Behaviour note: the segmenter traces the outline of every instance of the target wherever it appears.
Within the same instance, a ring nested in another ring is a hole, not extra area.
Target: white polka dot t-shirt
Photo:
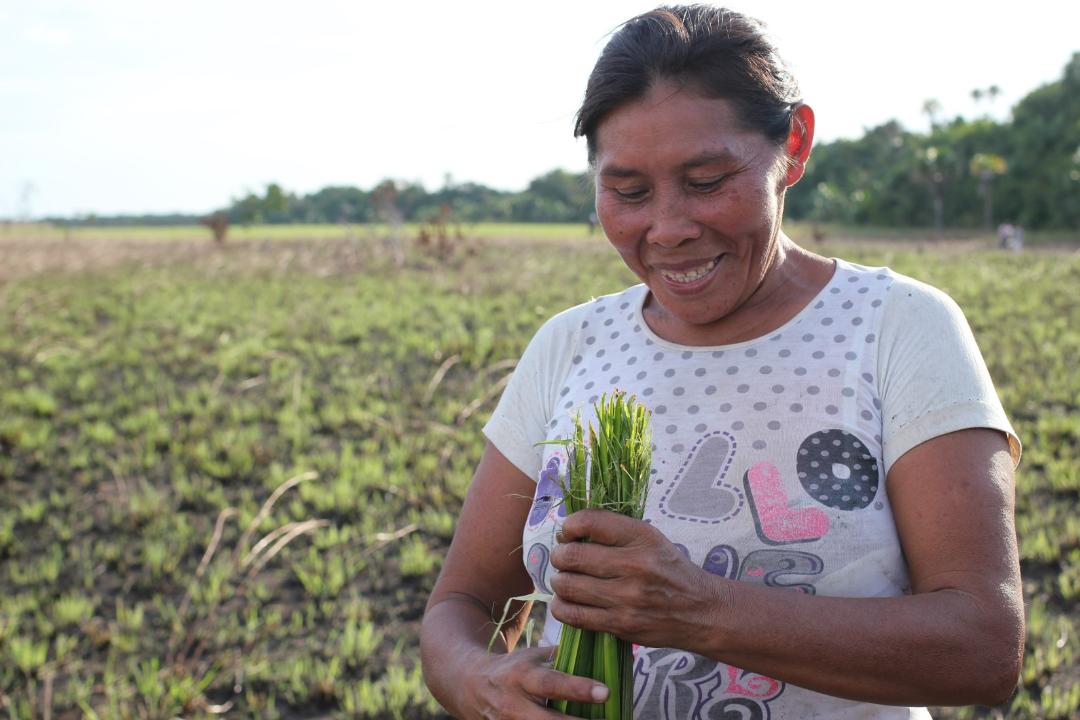
[[[549,320],[532,339],[484,432],[497,449],[538,484],[523,536],[523,560],[538,589],[550,593],[550,551],[564,514],[559,481],[567,466],[564,448],[539,442],[569,437],[575,413],[588,423],[599,395],[617,388],[632,394],[652,410],[653,472],[645,517],[702,569],[728,578],[818,595],[883,598],[909,592],[908,578],[884,484],[890,466],[907,450],[938,435],[970,427],[996,428],[1008,434],[1015,459],[1020,446],[1001,406],[971,332],[959,308],[941,292],[884,268],[867,268],[838,260],[832,280],[796,317],[769,335],[734,345],[711,347],[678,346],[653,334],[641,315],[648,288],[641,284],[570,309]],[[635,715],[640,718],[801,717],[928,717],[924,709],[877,706],[829,697],[677,649],[636,647]],[[556,644],[560,623],[548,616],[542,642]]]

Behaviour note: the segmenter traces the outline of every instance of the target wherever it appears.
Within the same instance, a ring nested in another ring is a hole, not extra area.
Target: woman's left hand
[[[549,606],[553,616],[560,621],[579,628],[608,632],[622,639],[650,647],[676,647],[693,650],[727,595],[723,581],[696,566],[658,530],[648,523],[603,510],[581,510],[567,517],[559,536],[560,544],[552,551],[551,562],[559,572],[550,579],[555,596]]]

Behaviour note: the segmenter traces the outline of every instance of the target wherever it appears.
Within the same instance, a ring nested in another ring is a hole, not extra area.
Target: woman
[[[963,315],[947,296],[907,277],[815,255],[797,246],[780,231],[785,191],[801,177],[813,141],[814,117],[756,22],[722,9],[695,6],[658,9],[630,21],[611,38],[590,78],[575,132],[585,136],[596,177],[596,212],[609,240],[643,284],[565,311],[546,323],[531,342],[484,433],[489,438],[423,623],[424,674],[435,697],[459,717],[555,717],[546,700],[603,701],[608,689],[549,667],[559,622],[611,632],[636,644],[635,709],[637,717],[927,717],[923,704],[1003,703],[1015,687],[1023,649],[1023,611],[1013,517],[1014,469],[1020,450]],[[565,437],[579,409],[587,422],[595,397],[616,387],[634,394],[653,411],[654,478],[643,523],[597,510],[564,517],[557,487],[567,461],[561,447],[536,443]],[[553,593],[541,648],[514,650],[525,612],[488,653],[493,624],[507,600],[535,588]]]

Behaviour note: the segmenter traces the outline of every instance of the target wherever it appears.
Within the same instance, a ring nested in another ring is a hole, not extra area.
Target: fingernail
[[[604,702],[607,698],[609,694],[608,688],[603,685],[594,685],[591,691],[591,696],[595,702]]]

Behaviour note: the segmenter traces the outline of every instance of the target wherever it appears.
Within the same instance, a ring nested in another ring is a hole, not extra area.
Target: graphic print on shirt
[[[541,472],[538,480],[533,502],[528,519],[529,528],[537,528],[546,520],[557,517],[566,518],[566,511],[560,479],[560,467],[562,460],[561,456],[556,455],[551,457],[546,466]]]
[[[739,570],[739,560],[737,551],[729,545],[722,544],[713,547],[707,553],[702,566],[705,571],[711,574],[731,579],[737,578]]]
[[[769,703],[779,697],[786,686],[780,681],[684,651],[667,648],[653,648],[639,647],[634,668],[634,716],[667,720],[767,720],[771,715]]]
[[[784,549],[764,549],[753,551],[747,554],[740,567],[737,579],[745,581],[755,581],[770,587],[785,588],[812,595],[816,594],[814,585],[804,582],[788,582],[784,579],[792,575],[808,577],[819,575],[824,568],[824,562],[819,556],[806,552]]]
[[[548,542],[534,541],[525,553],[525,566],[537,589],[548,594],[552,592],[545,579],[550,563],[550,551],[549,546],[553,545],[555,532],[561,519],[567,517],[560,480],[560,467],[563,459],[558,455],[553,455],[539,477],[533,503],[527,521],[527,531],[536,531],[547,522],[550,529],[550,537],[544,538]]]
[[[876,495],[879,484],[879,466],[876,459],[859,439],[851,434],[838,429],[818,431],[807,437],[800,445],[796,461],[799,480],[806,492],[816,501],[828,507],[844,511],[863,509],[869,506]]]
[[[526,555],[526,569],[532,580],[536,589],[547,594],[552,594],[552,591],[545,581],[545,577],[549,564],[550,553],[548,548],[545,544],[537,542],[531,545]]]
[[[742,509],[744,504],[744,494],[737,486],[727,483],[725,479],[734,459],[737,445],[734,436],[726,432],[706,434],[698,440],[672,481],[664,488],[658,505],[661,513],[667,517],[683,521],[707,524],[718,524],[734,518]]]
[[[774,545],[809,542],[820,539],[828,532],[830,524],[829,517],[818,508],[792,508],[784,490],[780,472],[772,463],[765,461],[754,464],[745,474],[744,483],[758,536],[765,543]]]
[[[721,544],[709,549],[702,564],[705,571],[717,576],[762,584],[771,587],[786,588],[812,595],[816,593],[814,586],[806,582],[789,582],[785,579],[792,576],[812,577],[820,574],[824,568],[824,561],[818,556],[811,553],[786,549],[763,549],[750,551],[740,564],[737,551],[729,545]]]

